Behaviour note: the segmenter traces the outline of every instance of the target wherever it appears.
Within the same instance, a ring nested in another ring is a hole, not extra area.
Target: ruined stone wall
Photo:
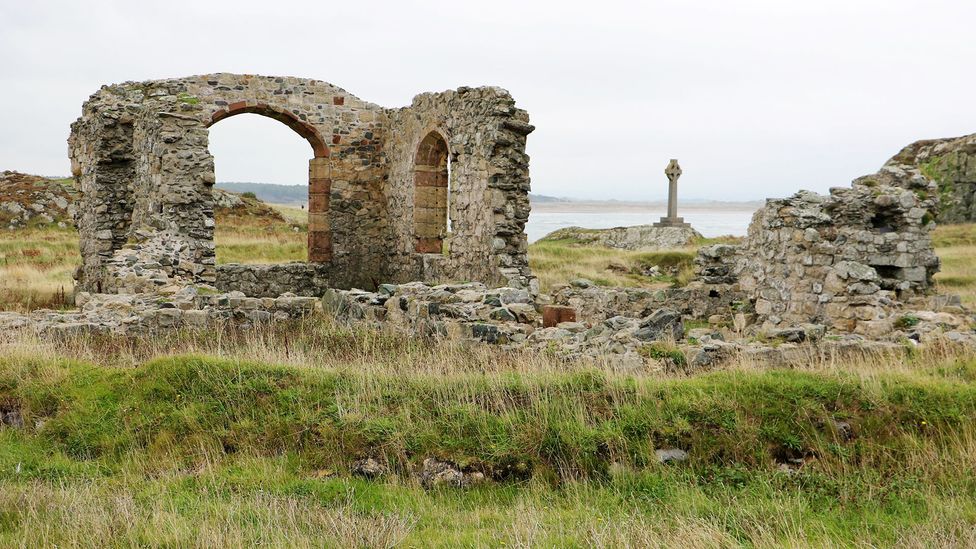
[[[891,311],[896,303],[926,292],[939,266],[929,235],[934,200],[907,189],[860,181],[849,188],[833,188],[828,196],[802,191],[786,199],[771,199],[754,216],[744,243],[740,246],[721,245],[702,248],[697,260],[699,277],[707,284],[731,285],[751,298],[758,321],[768,327],[812,323],[823,323],[840,330],[877,336],[891,330],[894,319]]]
[[[523,228],[528,215],[528,180],[525,138],[532,128],[507,92],[491,87],[420,95],[409,108],[385,110],[326,82],[299,78],[225,74],[207,75],[103,87],[84,104],[82,117],[73,124],[69,145],[73,171],[83,195],[78,221],[84,263],[78,274],[80,290],[131,294],[184,283],[222,285],[257,276],[281,276],[253,291],[284,288],[299,294],[323,287],[376,287],[380,282],[452,277],[496,283],[529,283]],[[251,112],[282,121],[309,142],[309,258],[316,268],[270,269],[246,266],[217,270],[214,250],[213,159],[208,150],[208,128],[224,118]],[[455,165],[452,207],[459,212],[454,230],[455,250],[448,258],[411,249],[417,231],[402,216],[412,217],[413,167],[421,130],[438,128],[451,144]]]
[[[910,189],[925,188],[930,180],[935,182],[939,206],[935,219],[940,223],[962,223],[976,221],[976,134],[961,137],[918,141],[906,147],[886,163],[877,174],[863,178]]]
[[[398,278],[420,280],[467,279],[527,288],[532,282],[527,260],[527,242],[524,229],[529,213],[529,188],[528,157],[525,153],[526,136],[534,129],[528,122],[528,113],[517,108],[509,93],[499,88],[485,87],[418,95],[408,108],[389,110],[389,137],[385,150],[390,165],[389,212],[393,230]],[[447,206],[451,233],[446,251],[417,252],[417,231],[416,192],[424,190],[415,184],[415,155],[418,146],[433,131],[447,141],[450,169]]]

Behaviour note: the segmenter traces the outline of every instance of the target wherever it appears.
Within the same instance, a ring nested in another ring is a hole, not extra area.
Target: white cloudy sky
[[[359,2],[317,1],[140,2],[117,0],[36,1],[2,0],[0,4],[0,168],[52,175],[69,173],[65,139],[83,101],[102,84],[222,71],[310,77],[329,81],[364,99],[386,106],[406,106],[415,93],[491,83],[508,89],[538,128],[529,138],[533,191],[543,194],[590,198],[659,199],[666,195],[663,169],[671,156],[683,164],[682,197],[748,199],[786,195],[801,187],[823,191],[875,170],[900,147],[916,139],[976,133],[976,110],[972,103],[976,82],[976,2],[957,0],[741,0],[554,1],[500,0],[439,2],[403,0]],[[252,114],[225,120],[211,130],[219,180],[303,183],[307,168],[308,146],[281,124]]]

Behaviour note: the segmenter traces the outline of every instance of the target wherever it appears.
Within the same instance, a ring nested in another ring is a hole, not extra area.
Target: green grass
[[[657,252],[638,252],[586,245],[580,245],[571,240],[537,241],[529,246],[529,261],[534,275],[538,277],[544,291],[579,278],[584,278],[602,286],[647,287],[663,287],[677,283],[686,283],[692,276],[695,249],[670,250]],[[649,266],[657,265],[663,269],[661,276],[651,277],[642,274]],[[677,276],[667,274],[669,268],[678,272]]]
[[[865,364],[778,370],[735,369],[694,377],[612,373],[587,364],[558,364],[480,350],[446,350],[397,336],[365,333],[313,321],[248,335],[173,334],[146,344],[135,338],[101,336],[35,344],[27,340],[0,345],[0,410],[21,410],[27,429],[0,428],[0,545],[81,545],[93,531],[105,545],[385,545],[398,540],[408,546],[587,545],[908,545],[967,544],[976,538],[976,486],[970,474],[976,462],[976,359],[918,355]],[[411,473],[428,456],[486,473],[489,483],[472,489],[421,489]],[[392,474],[373,482],[350,476],[350,462],[365,455],[387,463]],[[687,449],[690,460],[665,466],[656,463],[655,448]],[[806,463],[794,472],[781,472],[779,464],[791,458]],[[854,438],[844,437],[837,423],[851,424]],[[271,351],[268,361],[246,358]],[[134,352],[132,366],[117,361]],[[197,354],[173,355],[188,348]]]

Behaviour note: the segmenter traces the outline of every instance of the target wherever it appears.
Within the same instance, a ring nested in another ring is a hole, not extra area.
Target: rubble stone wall
[[[380,282],[449,277],[488,282],[529,285],[524,224],[528,214],[528,157],[524,154],[525,136],[532,130],[526,112],[515,108],[510,94],[497,88],[469,88],[419,96],[409,108],[385,109],[359,99],[340,88],[314,79],[221,74],[105,86],[88,99],[68,141],[73,173],[83,194],[77,220],[84,263],[78,274],[80,291],[134,293],[187,283],[223,286],[246,278],[273,277],[261,286],[304,294],[317,287],[374,287]],[[247,112],[282,121],[308,141],[312,157],[309,163],[309,257],[315,268],[247,266],[217,269],[214,248],[213,159],[208,150],[208,127],[225,118]],[[421,138],[436,128],[450,145],[453,168],[451,180],[452,246],[448,255],[418,251],[413,212],[415,158]]]
[[[786,199],[771,199],[754,216],[743,244],[739,246],[718,245],[702,248],[696,261],[700,279],[707,284],[730,285],[750,298],[758,320],[768,327],[809,323],[823,323],[840,330],[875,336],[892,330],[894,304],[925,293],[932,286],[932,277],[938,271],[939,260],[933,251],[929,234],[935,201],[927,193],[883,184],[873,180],[857,180],[851,188],[833,188],[828,196],[802,191]]]
[[[275,297],[287,293],[308,297],[319,297],[330,287],[329,282],[332,276],[332,268],[327,265],[312,263],[293,262],[280,264],[260,265],[226,264],[217,266],[215,287],[222,292],[239,291],[250,297]]]
[[[976,221],[976,134],[956,138],[936,139],[918,141],[904,148],[886,163],[877,174],[861,179],[912,189],[927,185],[929,179],[935,182],[939,206],[935,217],[940,224],[963,223]]]

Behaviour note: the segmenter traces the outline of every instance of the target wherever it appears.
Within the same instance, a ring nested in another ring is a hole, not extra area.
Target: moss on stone
[[[185,93],[181,93],[177,95],[177,100],[184,104],[195,105],[199,104],[200,102],[199,98]]]

